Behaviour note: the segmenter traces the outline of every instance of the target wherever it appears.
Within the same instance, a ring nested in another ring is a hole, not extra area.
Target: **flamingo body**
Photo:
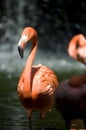
[[[46,115],[46,112],[50,110],[51,109],[54,102],[54,94],[55,90],[58,86],[58,80],[54,72],[49,68],[40,64],[32,67],[33,63],[37,49],[38,44],[37,33],[32,27],[26,27],[23,31],[20,39],[18,44],[18,48],[21,58],[23,58],[23,53],[25,45],[30,41],[32,41],[32,47],[31,52],[26,62],[23,72],[21,73],[18,85],[18,95],[21,102],[25,108],[27,112],[29,118],[30,124],[30,130],[32,130],[31,120],[32,112],[36,110],[40,111],[40,116],[42,120],[42,129],[44,130],[44,119]]]
[[[54,100],[54,93],[57,83],[57,79],[55,75],[52,70],[45,66],[39,65],[37,66],[33,66],[31,71],[32,75],[31,80],[32,85],[31,96],[30,98],[26,98],[26,100],[23,96],[24,90],[23,91],[24,85],[24,72],[26,71],[23,71],[20,77],[20,79],[18,85],[18,94],[20,99],[22,103],[26,109],[35,110],[42,110],[46,111],[50,110]]]
[[[81,76],[79,77],[79,76],[72,77],[71,79],[68,79],[60,83],[58,88],[57,89],[55,93],[55,97],[56,107],[58,111],[59,111],[63,118],[65,122],[67,129],[68,130],[69,130],[71,125],[71,121],[75,119],[82,119],[84,122],[86,128],[86,83],[85,79],[86,80],[85,78],[83,82],[82,80],[83,83],[79,84],[78,81],[77,83],[74,81],[78,80],[76,81],[80,80],[80,78],[81,77],[82,79],[83,75]],[[86,78],[86,75],[85,76]]]
[[[71,121],[75,119],[81,119],[85,122],[84,123],[86,129],[86,74],[82,74],[84,75],[80,75],[74,76],[61,82],[55,92],[55,101],[57,110],[59,111],[63,118],[65,122],[65,124],[67,128],[67,130],[69,130],[71,125]],[[85,64],[86,62],[86,51],[85,53],[86,45],[86,41],[83,35],[81,34],[74,36],[70,42],[69,43],[68,48],[68,52],[69,56],[80,62]]]

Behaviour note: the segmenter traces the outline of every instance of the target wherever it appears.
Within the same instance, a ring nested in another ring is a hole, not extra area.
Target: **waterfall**
[[[39,48],[34,64],[38,64],[41,63],[46,65],[56,70],[61,71],[63,68],[63,71],[70,71],[70,68],[76,69],[81,68],[85,68],[84,65],[81,64],[75,61],[70,58],[69,57],[67,53],[67,49],[68,39],[65,40],[64,37],[64,33],[61,31],[59,34],[54,31],[51,33],[53,27],[51,24],[51,23],[45,21],[42,17],[40,19],[41,13],[39,9],[38,11],[37,4],[37,0],[31,1],[33,0],[19,0],[21,1],[13,0],[15,1],[9,0],[7,0],[2,1],[2,2],[4,10],[3,14],[1,18],[0,25],[0,35],[1,33],[0,42],[0,71],[6,71],[11,73],[12,72],[21,71],[25,63],[27,55],[28,55],[28,48],[25,54],[25,59],[23,60],[21,60],[18,54],[17,47],[18,41],[21,35],[22,29],[26,26],[31,26],[36,28],[38,32],[39,44]],[[59,37],[60,35],[60,41],[58,41]],[[64,51],[64,49],[66,51],[66,55]],[[59,35],[54,35],[54,34],[58,34]],[[65,41],[65,45],[64,43]],[[76,63],[76,67],[75,65]]]

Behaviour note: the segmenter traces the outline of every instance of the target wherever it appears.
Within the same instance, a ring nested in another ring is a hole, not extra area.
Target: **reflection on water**
[[[77,130],[80,129],[80,130],[84,130],[84,125],[83,121],[79,119],[76,119],[72,121],[71,127],[73,128],[77,128]]]

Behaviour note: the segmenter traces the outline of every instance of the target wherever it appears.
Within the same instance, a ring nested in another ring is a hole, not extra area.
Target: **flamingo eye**
[[[21,40],[24,42],[28,42],[27,41],[29,35],[23,35]]]
[[[31,35],[29,35],[25,34],[27,35],[22,35],[22,36],[19,42],[18,46],[19,46],[23,43],[26,43],[28,41],[28,37]]]

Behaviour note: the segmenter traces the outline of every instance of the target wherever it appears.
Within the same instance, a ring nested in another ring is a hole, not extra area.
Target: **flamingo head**
[[[37,32],[31,27],[27,27],[23,30],[22,35],[19,41],[18,46],[18,50],[21,57],[22,59],[23,57],[24,48],[26,44],[27,43],[31,40],[36,40],[37,36]]]

